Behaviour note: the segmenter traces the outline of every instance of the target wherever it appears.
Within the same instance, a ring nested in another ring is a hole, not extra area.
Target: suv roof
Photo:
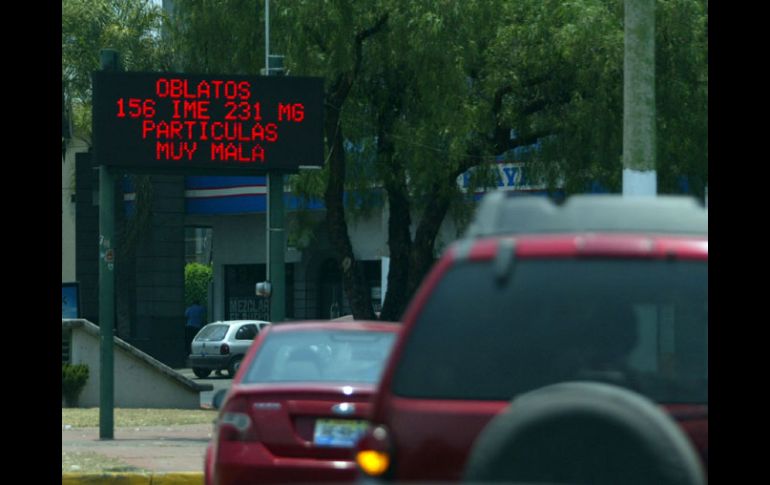
[[[521,196],[510,197],[501,191],[489,193],[480,204],[473,220],[464,237],[472,238],[498,235],[593,232],[644,233],[695,235],[708,235],[708,212],[695,198],[681,196],[634,197],[615,195],[575,195],[568,198],[563,205],[557,205],[547,197]]]
[[[211,322],[209,323],[218,324],[235,325],[253,323],[270,323],[272,322],[261,320],[220,320],[222,321],[217,321]]]

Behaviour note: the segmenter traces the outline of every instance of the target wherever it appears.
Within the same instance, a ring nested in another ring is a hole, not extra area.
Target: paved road
[[[213,396],[219,389],[229,389],[233,380],[227,377],[224,371],[222,376],[217,376],[213,371],[208,378],[202,379],[196,377],[191,368],[185,368],[183,369],[175,369],[182,374],[197,383],[206,384],[211,384],[214,388],[212,391],[200,392],[200,399],[201,407],[211,407],[211,404]]]

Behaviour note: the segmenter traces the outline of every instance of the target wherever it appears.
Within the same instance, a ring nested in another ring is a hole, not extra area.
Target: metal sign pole
[[[108,167],[101,163],[99,170],[99,316],[100,338],[100,388],[99,411],[99,439],[114,439],[114,331],[115,309],[115,275],[114,271],[115,257],[115,233],[114,229],[115,213],[114,175]],[[119,59],[117,51],[105,49],[101,51],[101,70],[119,70]],[[97,163],[103,162],[97,159]]]
[[[268,172],[268,199],[267,208],[268,230],[268,279],[272,285],[272,293],[270,301],[270,322],[282,322],[285,318],[285,253],[283,189],[283,175],[279,172]]]
[[[266,212],[267,226],[266,243],[267,247],[266,272],[267,280],[271,283],[272,293],[270,297],[270,322],[282,322],[285,317],[285,243],[283,194],[284,190],[283,173],[275,171],[267,171],[267,205]],[[265,74],[269,77],[272,73],[269,51],[269,0],[265,1]]]

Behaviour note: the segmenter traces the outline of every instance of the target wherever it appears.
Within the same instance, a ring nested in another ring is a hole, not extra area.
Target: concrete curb
[[[62,473],[62,485],[103,484],[136,485],[202,485],[204,482],[203,472],[181,472],[159,473],[127,473],[123,472],[107,473],[71,473]]]

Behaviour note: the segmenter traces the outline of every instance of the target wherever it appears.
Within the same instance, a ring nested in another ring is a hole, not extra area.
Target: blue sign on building
[[[72,283],[62,283],[62,318],[72,319],[81,317],[80,316],[79,283]]]

